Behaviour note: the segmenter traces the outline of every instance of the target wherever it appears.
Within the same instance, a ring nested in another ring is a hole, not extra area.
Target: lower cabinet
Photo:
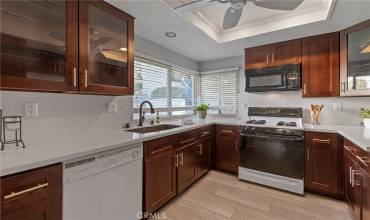
[[[1,188],[1,214],[0,219],[9,220],[62,220],[62,168],[61,164],[48,166],[8,176],[2,177],[0,181]]]
[[[237,157],[238,153],[238,149],[239,127],[237,126],[221,125],[217,125],[216,130],[216,169],[232,173],[238,173],[238,159]]]
[[[345,139],[344,142],[343,152],[344,184],[345,194],[345,198],[352,212],[353,216],[355,220],[366,220],[370,219],[370,160],[369,153],[361,149],[355,145],[351,142]]]
[[[144,211],[152,213],[156,211],[179,193],[183,192],[210,169],[212,127],[211,126],[199,129],[153,140],[144,143],[144,203]]]
[[[340,148],[338,145],[338,135],[333,133],[305,132],[305,188],[310,191],[333,196],[338,196],[340,193],[340,185],[341,161],[339,156],[340,154]]]

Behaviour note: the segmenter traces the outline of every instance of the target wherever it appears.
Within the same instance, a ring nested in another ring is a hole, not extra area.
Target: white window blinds
[[[191,114],[193,106],[195,105],[196,95],[196,79],[198,74],[189,71],[141,58],[135,57],[134,67],[135,73],[135,91],[133,99],[133,106],[136,112],[139,107],[141,102],[147,100],[153,104],[153,107],[168,116],[175,115]],[[136,118],[135,113],[133,118]]]
[[[200,75],[200,103],[210,104],[211,110],[215,110],[219,113],[235,113],[238,111],[239,99],[239,70],[232,71],[218,72],[215,73],[203,74]]]

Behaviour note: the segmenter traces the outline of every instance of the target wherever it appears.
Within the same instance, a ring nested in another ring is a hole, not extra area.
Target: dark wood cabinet
[[[301,62],[301,39],[297,39],[295,40],[287,41],[278,43],[250,48],[245,49],[245,69],[261,68],[271,66],[287,64],[295,64]]]
[[[1,78],[0,83],[1,89],[12,90],[45,91],[58,92],[68,91],[68,92],[78,91],[77,79],[78,57],[78,1],[54,1],[56,2],[44,1],[36,2],[29,0],[25,1],[1,1],[0,5],[4,13],[1,20],[1,31],[0,35],[1,41],[0,53],[1,67]]]
[[[345,138],[343,146],[343,159],[345,194],[345,198],[350,208],[352,213],[355,220],[366,220],[370,218],[370,174],[369,170],[370,160],[370,154],[366,151],[360,148],[356,145],[346,139]]]
[[[41,220],[62,220],[62,168],[61,164],[57,164],[33,170],[7,176],[1,178],[1,218],[9,220],[34,219]]]
[[[238,130],[238,126],[217,125],[216,130],[216,169],[232,173],[237,173],[238,169],[238,161],[237,157],[238,147],[238,137],[239,139]]]
[[[211,166],[211,147],[212,141],[211,143],[211,138],[205,138],[201,139],[198,145],[199,161],[198,173],[198,177],[199,177],[207,173],[209,170]]]
[[[49,92],[79,92],[97,94],[120,95],[133,94],[133,79],[134,33],[133,29],[134,18],[105,2],[101,0],[95,1],[28,1],[4,1],[0,2],[2,10],[6,12],[1,20],[1,45],[0,49],[1,73],[0,87],[4,90],[36,91]]]
[[[178,166],[177,181],[177,188],[178,194],[182,192],[198,179],[199,156],[199,144],[198,142],[194,142],[187,145],[178,148],[177,153],[177,162]]]
[[[302,75],[303,97],[324,97],[339,96],[339,33],[338,32],[304,38],[302,39]]]
[[[338,135],[333,133],[305,132],[305,187],[307,190],[324,194],[334,196],[338,196],[340,193],[340,182],[341,164],[340,149],[338,145]]]
[[[345,29],[340,32],[340,96],[370,96],[370,84],[366,83],[368,78],[370,74],[370,54],[369,56],[370,49],[367,42],[369,38],[370,34],[370,18],[360,23]]]
[[[174,136],[169,136],[144,143],[144,156],[145,154],[144,163],[144,209],[148,212],[154,212],[164,204],[176,196],[177,190],[177,172],[176,159],[177,155],[176,150],[176,146],[177,138]]]
[[[79,1],[79,74],[80,82],[79,84],[81,92],[118,95],[127,94],[133,94],[133,84],[134,74],[133,58],[134,54],[133,50],[134,46],[134,18],[122,11],[103,1]]]

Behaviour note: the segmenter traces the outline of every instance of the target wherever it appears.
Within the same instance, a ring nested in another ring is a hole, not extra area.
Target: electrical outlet
[[[343,109],[342,103],[333,103],[333,111],[336,112],[341,112]]]
[[[107,106],[107,113],[117,113],[118,111],[118,107],[117,103],[108,103]]]
[[[27,117],[38,117],[38,103],[36,102],[28,102],[24,104],[24,115]]]

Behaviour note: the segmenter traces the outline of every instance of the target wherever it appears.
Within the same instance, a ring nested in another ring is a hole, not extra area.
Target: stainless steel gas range
[[[248,115],[250,119],[245,125],[241,126],[240,131],[239,162],[239,178],[245,180],[272,187],[300,194],[304,194],[304,133],[302,121],[302,108],[270,108],[250,107],[248,110]]]

